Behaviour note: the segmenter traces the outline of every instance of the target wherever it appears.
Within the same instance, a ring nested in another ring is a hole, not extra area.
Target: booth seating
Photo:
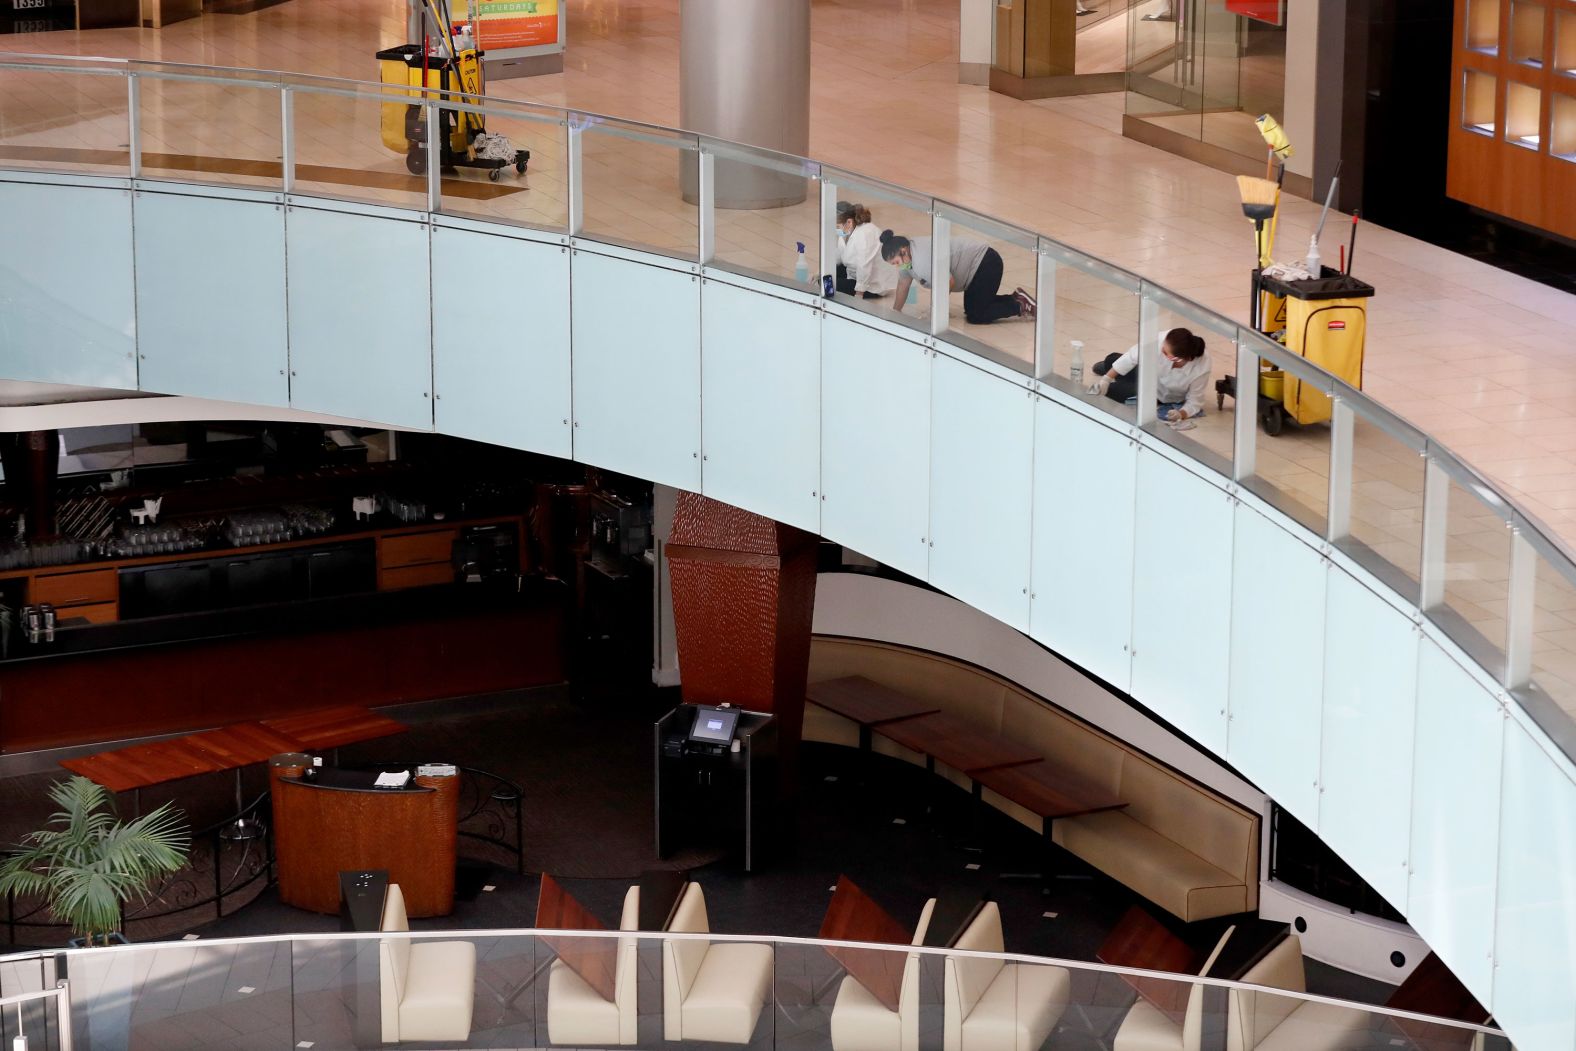
[[[1202,1040],[1204,986],[1194,983],[1187,991],[1182,1021],[1178,1022],[1142,995],[1137,998],[1124,1018],[1114,1038],[1113,1051],[1200,1051]],[[1232,925],[1224,932],[1198,973],[1199,977],[1206,977],[1236,928]],[[1184,977],[1178,976],[1177,982],[1186,981]]]
[[[712,942],[702,939],[667,939],[664,944],[663,971],[664,1039],[742,1044],[749,1043],[768,996],[773,976],[773,951],[771,945],[756,943]],[[701,885],[689,883],[667,928],[670,933],[709,933],[709,924]]]
[[[1070,993],[1070,972],[1062,967],[1002,961],[998,957],[946,957],[944,981],[944,1051],[1038,1051],[1066,1009]],[[1005,952],[1000,912],[996,903],[988,901],[955,942],[955,949],[992,953]]]
[[[1260,819],[1257,813],[1240,806],[1002,678],[962,662],[919,650],[884,643],[817,636],[811,646],[809,682],[859,675],[932,704],[951,715],[1037,749],[1049,764],[1128,803],[1125,808],[1056,820],[1052,833],[1055,843],[1186,922],[1256,910],[1258,904]],[[856,724],[812,703],[805,708],[804,739],[857,746],[859,735]],[[1039,833],[1040,818],[987,788],[981,798]],[[924,759],[876,736],[875,750],[921,764]],[[937,772],[966,788],[972,787],[964,774],[938,766]]]
[[[1368,1045],[1370,1017],[1366,1011],[1279,995],[1269,990],[1280,989],[1300,993],[1306,992],[1304,967],[1299,938],[1293,933],[1282,940],[1241,977],[1244,983],[1270,988],[1262,991],[1230,990],[1228,994],[1227,1023],[1227,1051],[1339,1051]]]
[[[891,1010],[851,973],[843,978],[838,990],[830,1020],[830,1034],[833,1051],[919,1051],[920,983],[920,962],[918,953],[908,953],[905,957],[899,983],[899,1001],[897,1010]],[[929,898],[924,905],[911,942],[913,946],[923,945],[936,904],[936,898]]]
[[[448,1041],[461,1042],[468,1040],[472,1023],[476,962],[475,946],[467,941],[432,942],[414,940],[407,935],[379,939],[379,977],[382,1039],[383,1043]],[[392,882],[387,889],[381,926],[383,932],[406,932],[410,931],[402,890]]]
[[[637,938],[623,936],[617,940],[612,1000],[607,999],[562,958],[555,959],[550,966],[547,997],[547,1022],[549,1043],[598,1047],[637,1043]],[[638,929],[640,887],[628,888],[622,907],[619,930],[632,932]]]

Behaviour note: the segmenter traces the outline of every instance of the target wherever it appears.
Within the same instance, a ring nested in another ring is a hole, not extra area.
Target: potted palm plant
[[[106,789],[84,777],[77,776],[50,786],[49,795],[60,809],[50,817],[47,828],[27,834],[20,849],[0,865],[0,893],[43,896],[53,917],[69,925],[81,945],[102,945],[119,936],[123,903],[136,896],[145,896],[156,882],[184,866],[191,841],[183,817],[169,802],[129,823],[118,821]]]

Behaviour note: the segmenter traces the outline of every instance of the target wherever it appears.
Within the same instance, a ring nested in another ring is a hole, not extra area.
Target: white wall
[[[944,594],[884,578],[859,573],[825,573],[818,576],[813,629],[816,633],[869,639],[931,651],[977,665],[1002,676],[1168,764],[1255,812],[1266,812],[1268,798],[1263,792],[1021,633],[970,606]]]
[[[990,64],[992,56],[992,41],[995,0],[960,0],[959,63]]]

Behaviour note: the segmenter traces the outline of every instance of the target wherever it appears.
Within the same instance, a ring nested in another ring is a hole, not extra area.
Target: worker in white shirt
[[[984,242],[952,236],[949,240],[949,292],[963,292],[965,319],[971,324],[985,324],[1013,317],[1035,318],[1035,300],[1020,286],[1012,295],[999,294],[1005,265],[1000,254]],[[930,288],[931,264],[931,237],[906,238],[886,229],[880,236],[882,258],[898,268],[898,278],[894,302],[898,310],[903,309],[911,283],[917,279],[922,287]]]
[[[839,201],[837,205],[837,227],[839,258],[836,270],[836,286],[838,291],[847,295],[861,294],[865,299],[877,299],[894,291],[899,276],[894,266],[882,259],[879,230],[873,224],[870,210],[862,204]]]
[[[1203,339],[1185,328],[1173,328],[1162,337],[1160,368],[1157,377],[1157,418],[1176,425],[1203,415],[1204,398],[1210,385],[1212,366]],[[1090,394],[1102,394],[1118,402],[1131,403],[1136,401],[1138,346],[1134,345],[1126,354],[1112,354],[1091,366],[1098,378],[1089,389]]]

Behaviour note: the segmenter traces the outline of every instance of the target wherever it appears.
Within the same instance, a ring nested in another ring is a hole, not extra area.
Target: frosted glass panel
[[[1134,489],[1138,451],[1131,439],[1044,398],[1036,400],[1034,471],[1031,636],[1121,690],[1130,689],[1131,660]]]
[[[1318,818],[1319,747],[1323,684],[1326,566],[1320,554],[1248,506],[1236,506],[1232,575],[1231,644],[1227,758],[1306,825],[1314,826]],[[1191,559],[1191,532],[1178,537],[1179,521],[1171,524],[1178,561]],[[1185,634],[1189,622],[1179,618],[1174,627]]]
[[[570,383],[569,258],[564,246],[434,226],[432,234],[433,334],[436,427],[445,433],[566,458],[572,456]]]
[[[573,252],[573,370],[575,459],[696,492],[701,489],[700,439],[700,304],[698,279],[689,274],[583,252]]]
[[[1555,759],[1556,749],[1539,746],[1532,733],[1511,719],[1505,725],[1496,944],[1494,1013],[1521,1048],[1568,1048],[1576,1045],[1576,1014],[1572,1005],[1572,992],[1576,987],[1576,915],[1571,907],[1576,898],[1576,792],[1568,760]]]
[[[1499,808],[1502,719],[1495,701],[1433,641],[1425,639],[1420,644],[1418,669],[1408,918],[1457,976],[1481,997],[1491,982]]]
[[[139,192],[135,200],[138,322],[142,390],[246,403],[282,406],[289,404],[284,211],[279,204]]]
[[[705,494],[812,532],[820,532],[820,318],[812,308],[707,280],[702,287],[703,484]]]
[[[0,255],[0,364],[7,379],[136,390],[135,324],[130,190],[0,183],[0,239],[7,247]]]
[[[1034,413],[1033,400],[1026,388],[939,354],[932,359],[931,524],[930,583],[1015,628],[1026,629],[1029,620],[1030,522]]]
[[[1138,459],[1133,604],[1134,613],[1133,694],[1147,706],[1207,748],[1224,755],[1227,748],[1226,714],[1229,667],[1233,505],[1225,492],[1156,453],[1142,451]]]
[[[421,429],[431,428],[430,285],[427,225],[379,217],[294,207],[287,214],[291,405],[296,408]]]
[[[822,393],[823,535],[911,575],[924,579],[928,572],[930,384],[930,365],[922,347],[828,315],[823,322]]]
[[[1412,783],[1412,763],[1419,634],[1409,619],[1341,571],[1328,574],[1321,774],[1317,830],[1323,839],[1399,911],[1407,909],[1407,860]]]

